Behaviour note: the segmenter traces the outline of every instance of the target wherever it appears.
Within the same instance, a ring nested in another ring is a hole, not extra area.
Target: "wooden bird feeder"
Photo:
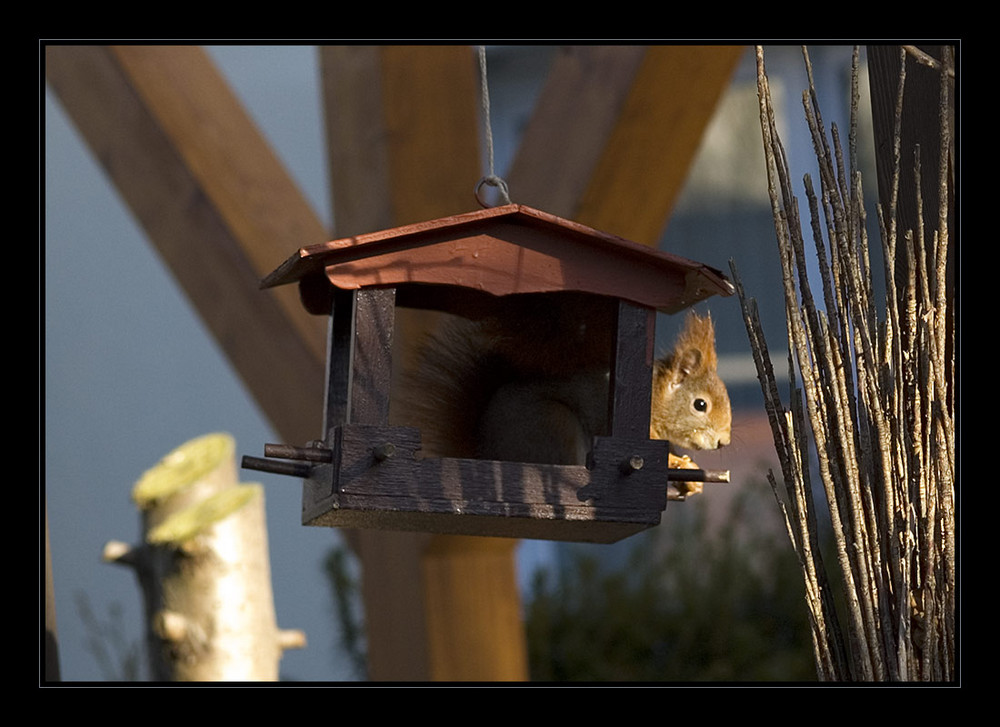
[[[703,264],[646,247],[522,205],[512,204],[302,248],[262,281],[263,289],[296,282],[308,311],[330,316],[330,346],[323,439],[304,446],[266,445],[264,458],[244,457],[243,467],[303,477],[303,524],[311,525],[611,543],[659,523],[667,502],[668,479],[694,480],[690,471],[682,478],[668,472],[668,442],[648,439],[650,409],[655,311],[675,313],[713,295],[730,296],[734,289],[722,273]],[[575,466],[421,456],[421,432],[413,427],[390,426],[388,414],[395,306],[440,310],[469,316],[502,314],[504,303],[525,295],[546,296],[568,293],[590,295],[612,309],[608,436],[595,437],[588,465]]]

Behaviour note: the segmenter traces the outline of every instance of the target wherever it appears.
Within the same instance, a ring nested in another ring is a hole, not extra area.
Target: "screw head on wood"
[[[632,455],[622,462],[620,466],[620,470],[622,474],[627,475],[631,474],[641,469],[644,465],[644,459],[638,455]]]

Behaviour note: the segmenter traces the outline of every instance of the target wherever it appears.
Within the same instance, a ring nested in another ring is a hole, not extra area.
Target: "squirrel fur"
[[[425,455],[476,458],[555,464],[584,464],[594,436],[606,434],[613,307],[569,294],[539,304],[527,295],[502,317],[490,316],[475,321],[453,316],[421,345],[413,371],[407,372],[394,421],[420,427]],[[731,413],[727,388],[718,376],[714,327],[710,317],[690,313],[672,351],[654,362],[649,436],[688,450],[715,449],[730,443]],[[693,467],[689,458],[671,455],[671,466]],[[689,483],[687,491],[701,489]]]

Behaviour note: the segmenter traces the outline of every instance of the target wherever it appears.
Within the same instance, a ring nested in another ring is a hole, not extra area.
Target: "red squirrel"
[[[612,309],[584,297],[564,296],[540,305],[529,296],[516,303],[508,315],[475,320],[453,317],[427,338],[418,351],[415,367],[404,376],[405,383],[393,420],[420,428],[426,456],[468,457],[554,464],[584,464],[594,436],[606,434]],[[727,389],[718,376],[714,328],[710,317],[690,313],[672,351],[654,362],[649,438],[670,440],[671,445],[691,450],[713,449],[730,444],[731,412]],[[701,491],[700,483],[674,483],[683,495]],[[671,467],[695,467],[689,458],[671,454]]]

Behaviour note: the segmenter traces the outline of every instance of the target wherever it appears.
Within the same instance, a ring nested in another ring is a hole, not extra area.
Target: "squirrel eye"
[[[696,398],[693,402],[693,406],[695,410],[701,412],[705,412],[708,408],[708,404],[706,400],[702,398]]]

